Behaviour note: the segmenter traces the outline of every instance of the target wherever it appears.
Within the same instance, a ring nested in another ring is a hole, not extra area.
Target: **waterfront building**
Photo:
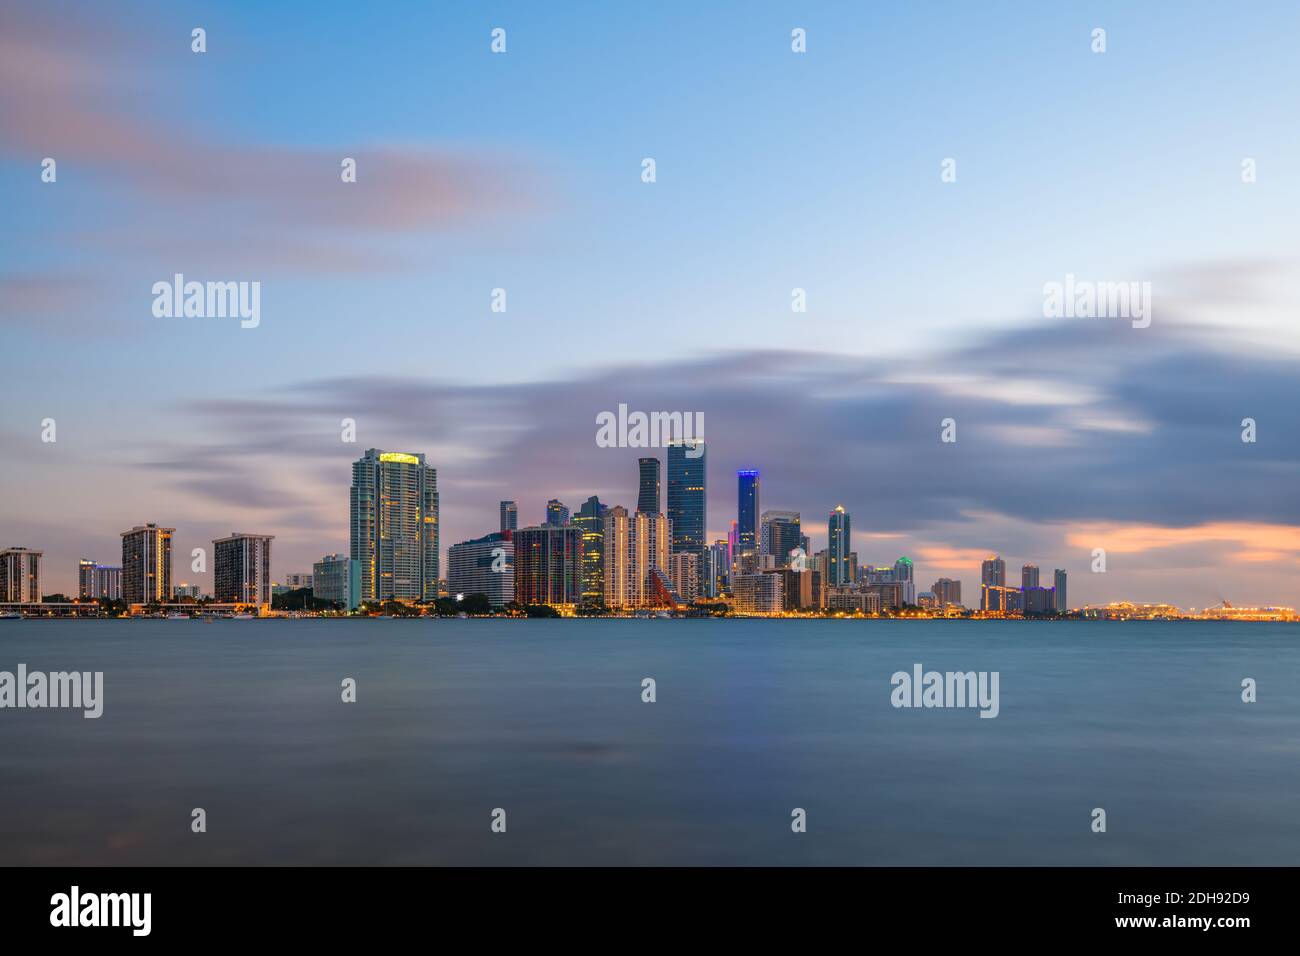
[[[582,562],[582,530],[572,524],[564,526],[545,525],[518,529],[512,534],[515,562],[515,601],[525,605],[575,606],[582,600],[581,566]]]
[[[1005,608],[990,608],[987,603],[989,596],[988,587],[1003,588],[1006,583],[1006,565],[1004,560],[996,555],[989,555],[983,560],[981,568],[981,610],[1005,610]],[[999,598],[1001,604],[1006,603]]]
[[[0,603],[42,603],[42,587],[41,570],[43,551],[29,549],[25,547],[9,547],[0,552]]]
[[[935,596],[938,607],[945,608],[949,606],[962,604],[961,587],[961,581],[947,578],[940,578],[933,584],[931,589]]]
[[[270,567],[272,535],[233,533],[229,537],[213,540],[213,597],[216,602],[269,606],[272,600]]]
[[[360,604],[361,572],[359,563],[346,554],[334,554],[324,556],[313,564],[312,585],[314,598],[336,602],[349,611],[355,610]]]
[[[362,602],[397,600],[406,603],[433,600],[438,596],[439,567],[439,499],[436,469],[428,465],[423,454],[391,453],[370,448],[354,465],[350,502],[350,556],[360,564]]]
[[[1067,594],[1067,574],[1065,570],[1061,569],[1054,569],[1054,592],[1055,610],[1060,613],[1066,613],[1069,609]]]
[[[1031,564],[1026,564],[1022,566],[1022,580],[1021,585],[1022,589],[1036,588],[1040,586],[1040,570],[1038,566]]]
[[[494,532],[479,538],[452,545],[448,553],[448,590],[453,595],[484,594],[493,607],[501,608],[515,600],[515,545],[513,539],[517,532]]]
[[[689,551],[678,551],[669,555],[669,579],[673,590],[683,602],[690,603],[696,601],[700,595],[700,553]]]
[[[172,591],[172,536],[176,530],[149,523],[121,533],[122,546],[121,599],[128,604],[144,604],[163,603],[171,599]]]
[[[734,575],[732,586],[735,613],[744,614],[778,614],[784,609],[784,595],[782,575],[778,573],[751,573]]]

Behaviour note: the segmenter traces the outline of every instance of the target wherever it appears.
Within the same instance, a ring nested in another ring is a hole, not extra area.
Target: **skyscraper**
[[[660,514],[660,462],[658,458],[639,458],[639,491],[637,511],[655,515]]]
[[[439,558],[439,500],[436,469],[427,465],[424,454],[389,453],[370,448],[353,466],[350,525],[350,556],[360,564],[362,602],[394,600],[408,602],[438,598]]]
[[[583,548],[581,574],[581,599],[583,603],[594,604],[604,603],[604,532],[606,508],[596,496],[590,496],[579,509],[573,523],[581,530]]]
[[[945,608],[950,605],[958,605],[962,604],[961,593],[961,581],[947,578],[939,578],[932,587],[939,608]]]
[[[800,547],[802,538],[800,518],[800,513],[793,511],[785,511],[769,510],[762,513],[760,523],[760,553],[773,556],[775,567],[787,567],[791,560],[791,552]]]
[[[741,470],[737,472],[738,488],[737,550],[744,554],[757,554],[759,549],[759,527],[760,475],[758,470]]]
[[[706,546],[706,451],[703,439],[689,439],[669,444],[667,452],[668,474],[667,497],[667,516],[672,524],[672,551],[689,553],[702,554]]]
[[[11,603],[38,603],[42,602],[41,585],[41,565],[43,552],[28,549],[24,547],[11,547],[0,552],[0,602]]]
[[[216,601],[267,606],[271,603],[271,542],[275,536],[232,532],[229,537],[213,540],[213,596]]]
[[[1054,569],[1054,609],[1060,613],[1068,612],[1069,608],[1067,597],[1067,572],[1063,569]]]
[[[626,508],[621,506],[614,506],[606,509],[603,521],[603,603],[608,606],[621,608],[630,605],[629,588],[630,584],[631,542],[632,538],[630,517]]]
[[[894,581],[902,585],[903,589],[903,602],[910,605],[916,605],[916,594],[914,576],[914,565],[910,558],[903,556],[898,559],[894,566]]]
[[[500,525],[499,530],[503,532],[508,531],[514,531],[517,527],[517,503],[512,500],[500,501]]]
[[[546,524],[551,526],[560,527],[567,525],[570,521],[570,509],[557,499],[551,499],[547,501],[546,510]]]
[[[833,587],[844,586],[852,583],[856,572],[856,560],[850,561],[851,529],[851,518],[842,505],[838,505],[830,514],[828,522],[828,534],[827,585]]]
[[[1038,566],[1030,564],[1026,564],[1022,566],[1022,589],[1039,588],[1039,570]]]
[[[93,560],[81,559],[78,565],[78,589],[77,596],[80,601],[95,597],[95,577],[94,573],[96,564]]]
[[[162,603],[170,600],[172,593],[172,538],[175,528],[164,528],[151,523],[121,533],[122,543],[122,599],[128,604]]]
[[[990,589],[1005,589],[1006,573],[1005,561],[996,555],[990,555],[982,561],[981,574],[981,610],[1007,610],[1005,596],[998,592],[990,591]]]
[[[561,526],[543,525],[515,530],[512,535],[515,555],[515,600],[520,604],[562,606],[579,604],[581,599],[582,530],[574,525]]]

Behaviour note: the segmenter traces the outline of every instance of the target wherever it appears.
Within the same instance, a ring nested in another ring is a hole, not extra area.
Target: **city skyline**
[[[1070,8],[791,9],[755,2],[741,23],[725,10],[679,8],[642,20],[629,11],[409,9],[356,30],[347,13],[300,5],[203,11],[209,51],[190,52],[191,15],[151,1],[107,11],[55,2],[0,10],[0,198],[17,228],[4,231],[0,289],[8,397],[0,424],[0,545],[44,550],[46,591],[73,592],[80,558],[115,566],[119,531],[150,520],[176,527],[177,557],[241,527],[275,534],[276,567],[305,572],[323,554],[349,552],[346,506],[336,492],[362,448],[418,449],[440,473],[440,552],[496,529],[499,500],[517,499],[526,526],[548,499],[636,505],[627,478],[647,449],[598,447],[594,418],[618,406],[698,412],[708,424],[705,545],[730,534],[737,469],[762,470],[761,508],[795,511],[820,550],[830,508],[845,505],[863,562],[910,556],[930,575],[965,579],[991,549],[1011,563],[1060,561],[1076,604],[1123,600],[1300,604],[1300,351],[1292,213],[1300,199],[1293,5],[1263,5],[1246,18],[1214,4],[1100,9],[1111,43],[1103,56],[1088,48],[1093,22]],[[260,324],[153,315],[151,286],[174,276],[261,283]],[[1044,316],[1044,285],[1073,278],[1151,282],[1153,323]],[[1118,116],[1142,115],[1142,148],[1103,156],[1072,130],[1115,131]],[[505,56],[488,49],[497,14],[512,38]],[[1107,549],[1107,574],[1088,573],[1092,549]],[[807,53],[791,53],[792,27],[807,30]],[[57,181],[42,181],[42,159],[58,160]],[[356,182],[339,180],[344,158],[356,159]],[[328,77],[322,90],[303,90],[301,76]],[[355,422],[356,444],[341,442],[342,421]]]

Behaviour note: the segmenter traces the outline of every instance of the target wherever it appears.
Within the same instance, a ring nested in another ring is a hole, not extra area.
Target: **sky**
[[[45,550],[45,591],[73,590],[78,558],[119,563],[119,532],[148,520],[176,528],[177,580],[211,585],[179,558],[234,530],[275,534],[273,575],[304,571],[322,554],[346,550],[349,466],[367,447],[425,453],[439,474],[443,547],[496,529],[498,500],[518,499],[521,523],[540,522],[547,498],[635,506],[638,449],[597,447],[595,416],[618,407],[705,413],[709,537],[723,537],[736,514],[736,468],[761,469],[763,508],[799,510],[816,549],[837,503],[853,514],[853,548],[868,565],[912,555],[922,589],[941,576],[961,578],[973,604],[984,554],[1069,570],[1071,604],[1117,600],[1300,605],[1300,330],[1296,306],[1300,159],[1294,50],[1300,7],[1279,3],[668,3],[662,4],[12,3],[0,7],[0,364],[7,386],[0,414],[0,544]],[[1152,283],[1152,324],[1142,329],[1121,318],[1043,318],[1044,285],[1065,278]],[[154,316],[152,285],[179,272],[194,280],[261,282],[261,321]],[[357,420],[357,443],[340,441],[342,418]],[[956,420],[957,442],[940,442],[942,419]],[[806,53],[791,51],[792,29],[806,30]],[[206,53],[191,51],[193,28],[206,30]],[[1092,572],[1094,548],[1107,550],[1107,572]],[[343,158],[356,159],[356,183],[341,179]],[[1256,420],[1256,442],[1242,442],[1243,418]],[[506,52],[491,52],[493,29],[505,29]],[[807,311],[792,311],[792,289],[805,289]],[[41,181],[44,158],[56,160],[56,181]],[[506,312],[492,311],[493,289],[506,290]]]

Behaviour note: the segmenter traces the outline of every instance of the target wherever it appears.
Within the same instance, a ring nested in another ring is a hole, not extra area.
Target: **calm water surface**
[[[0,621],[0,670],[103,670],[104,716],[88,721],[77,711],[0,709],[0,864],[1220,864],[1300,864],[1300,625],[773,621]],[[1000,671],[1001,716],[980,720],[974,710],[904,710],[890,706],[890,674],[919,662],[928,669]],[[356,704],[341,703],[340,682],[349,676],[359,683]],[[1242,678],[1258,680],[1258,704],[1240,702]],[[1093,807],[1107,809],[1108,833],[1089,832]],[[190,832],[193,807],[207,809],[208,833]],[[794,807],[807,809],[808,833],[789,830]],[[489,831],[495,807],[507,809],[507,834]],[[657,703],[641,702],[643,677],[657,680]]]

